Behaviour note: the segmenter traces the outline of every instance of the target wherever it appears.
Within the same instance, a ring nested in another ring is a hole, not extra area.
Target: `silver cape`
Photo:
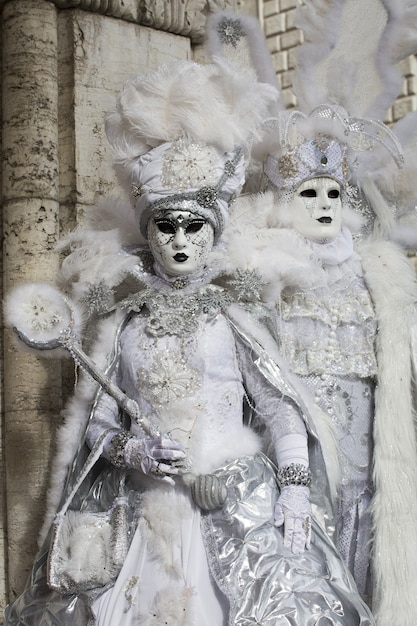
[[[295,555],[283,545],[283,531],[274,526],[273,512],[278,493],[275,468],[263,454],[252,458],[247,457],[235,460],[215,473],[227,484],[228,496],[223,508],[203,516],[203,529],[212,573],[221,591],[228,597],[230,604],[229,626],[246,626],[260,624],[267,626],[371,626],[375,623],[368,606],[360,599],[351,576],[326,534],[314,519],[312,526],[312,546],[301,555]]]

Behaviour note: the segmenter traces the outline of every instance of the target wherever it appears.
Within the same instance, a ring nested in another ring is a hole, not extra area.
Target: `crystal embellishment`
[[[181,398],[193,395],[201,384],[199,373],[189,366],[186,362],[184,358],[172,351],[156,354],[155,363],[149,368],[139,368],[138,373],[138,382],[144,390],[153,400],[159,404],[163,404],[174,401]]]
[[[207,185],[213,185],[217,182],[216,177],[216,168],[218,161],[218,154],[214,147],[206,145],[202,145],[194,143],[186,143],[182,138],[173,143],[171,147],[164,155],[163,162],[161,180],[163,185],[168,189],[174,189],[181,193],[190,189],[200,188]]]
[[[87,282],[88,289],[85,294],[81,297],[80,302],[86,307],[87,311],[90,315],[94,313],[102,314],[109,310],[112,304],[113,298],[113,289],[106,284],[104,280],[94,284]]]
[[[279,174],[283,177],[294,177],[298,172],[297,163],[293,158],[291,154],[287,153],[279,159],[278,164]]]
[[[236,167],[234,162],[230,160],[226,162],[224,166],[224,174],[228,177],[230,177],[234,175],[236,170]]]
[[[224,44],[231,45],[236,48],[239,41],[245,34],[242,28],[239,20],[235,20],[227,18],[223,18],[219,23],[217,29],[219,36],[220,41]]]
[[[148,311],[148,320],[146,328],[149,333],[154,336],[172,335],[177,336],[187,336],[197,331],[199,326],[199,318],[201,314],[215,315],[220,311],[225,309],[232,301],[231,294],[222,290],[205,289],[197,293],[187,294],[177,293],[163,294],[151,288],[149,288],[126,299],[120,304],[121,308],[139,312],[145,307]]]
[[[203,207],[208,208],[212,207],[215,203],[217,199],[218,195],[216,189],[213,187],[207,186],[203,186],[196,194],[196,199],[199,205]]]
[[[235,289],[237,293],[237,297],[238,301],[251,301],[255,300],[259,301],[261,298],[261,292],[262,288],[266,283],[263,282],[259,273],[255,270],[238,269],[228,281],[231,287]]]
[[[142,193],[142,188],[141,186],[136,184],[137,183],[132,183],[131,188],[131,193],[134,198],[140,197]]]

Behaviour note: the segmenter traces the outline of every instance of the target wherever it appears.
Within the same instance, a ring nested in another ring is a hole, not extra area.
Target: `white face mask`
[[[149,220],[147,235],[150,248],[155,259],[170,276],[189,275],[203,267],[213,246],[214,238],[214,231],[212,226],[205,218],[187,211],[171,210]]]
[[[332,179],[324,177],[318,177],[303,182],[296,191],[292,200],[288,205],[293,219],[293,228],[308,239],[317,242],[323,242],[332,241],[341,232],[342,224],[341,210],[342,210],[340,185]]]

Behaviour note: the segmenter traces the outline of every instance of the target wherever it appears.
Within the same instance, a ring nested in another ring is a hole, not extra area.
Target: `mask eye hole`
[[[205,221],[203,220],[193,220],[187,225],[185,233],[189,234],[193,234],[199,232],[205,223]]]
[[[333,189],[328,192],[328,197],[331,199],[335,199],[339,198],[340,194],[339,190],[335,189]]]
[[[172,235],[176,233],[176,229],[173,223],[167,220],[161,220],[155,222],[156,226],[157,226],[158,230],[164,234]]]
[[[300,196],[306,198],[312,198],[317,197],[317,193],[315,189],[307,189],[300,192]]]

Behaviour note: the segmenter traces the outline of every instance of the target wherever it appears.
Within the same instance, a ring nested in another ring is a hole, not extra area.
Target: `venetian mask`
[[[149,220],[147,233],[149,245],[154,258],[162,267],[168,275],[175,276],[192,274],[204,266],[213,246],[214,238],[214,231],[212,225],[204,218],[188,211],[170,210],[155,216]]]
[[[342,216],[341,189],[339,183],[329,177],[316,177],[303,182],[297,189],[291,201],[288,205],[291,213],[293,228],[308,239],[317,242],[333,241],[340,232],[342,227]]]

